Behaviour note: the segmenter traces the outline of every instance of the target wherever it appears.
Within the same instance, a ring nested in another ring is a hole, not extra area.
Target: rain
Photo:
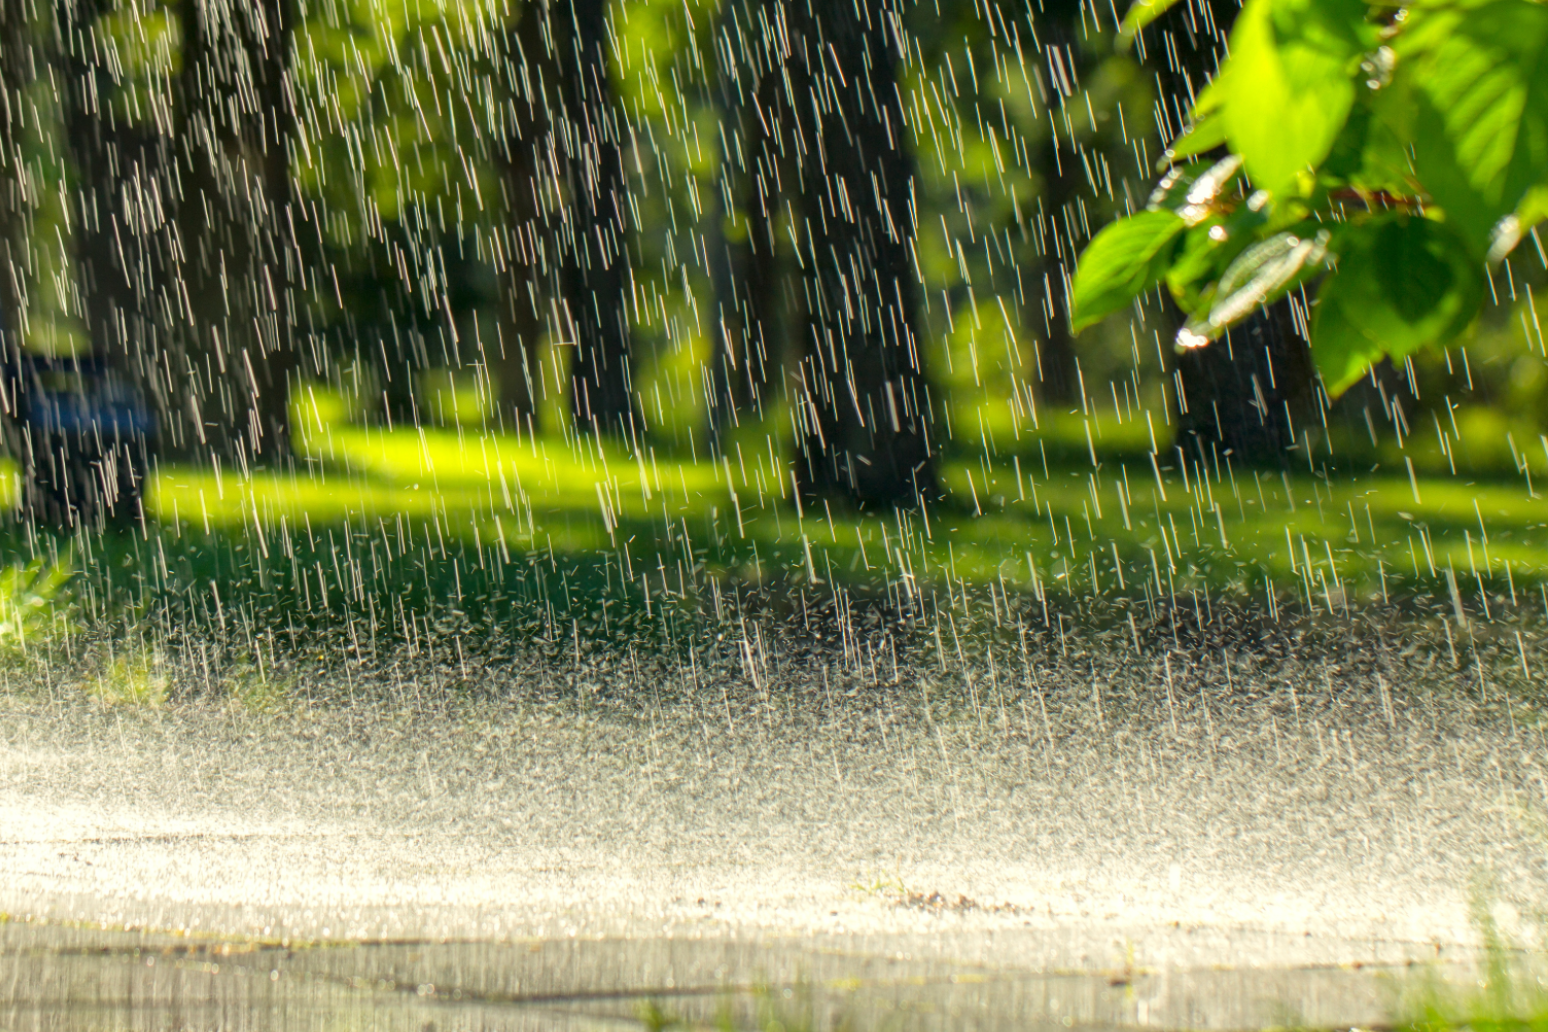
[[[1524,206],[1485,241],[1474,316],[1440,344],[1388,351],[1347,386],[1332,384],[1313,336],[1341,300],[1320,285],[1376,259],[1340,236],[1346,211],[1423,214],[1424,203],[1359,186],[1327,192],[1328,223],[1288,229],[1251,161],[1201,137],[1244,5],[1211,0],[1119,7],[1091,0],[0,0],[0,869],[0,1027],[172,1027],[898,1027],[1400,1027],[1441,996],[1465,1011],[1475,987],[1530,1011],[1544,934],[1545,680],[1548,675],[1548,356],[1534,297],[1548,290],[1548,256]],[[1116,219],[1175,211],[1178,241],[1258,239],[1204,288],[1155,273],[1090,319],[1076,310],[1076,277],[1091,241]],[[1406,80],[1387,34],[1358,63],[1362,97]],[[1437,282],[1418,259],[1390,290],[1417,306]]]

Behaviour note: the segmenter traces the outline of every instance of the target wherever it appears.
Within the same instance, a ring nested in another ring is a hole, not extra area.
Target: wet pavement
[[[1545,897],[1542,840],[1532,815],[1545,809],[1542,733],[1432,693],[1298,692],[1272,686],[1231,700],[1156,694],[1140,676],[1107,680],[1100,712],[1082,684],[1063,694],[915,711],[885,695],[835,708],[793,703],[781,711],[730,698],[584,710],[516,699],[419,709],[381,704],[260,711],[198,702],[139,709],[16,697],[0,713],[0,1028],[635,1028],[670,1023],[825,1029],[1368,1027],[1389,1022],[1402,989],[1429,969],[1467,972],[1478,937],[1473,908],[1482,871],[1501,934],[1527,944]]]
[[[501,943],[280,944],[11,923],[0,927],[0,985],[6,986],[0,1028],[98,1029],[541,1029],[659,1027],[666,1023],[790,1029],[993,1030],[1019,1028],[1239,1029],[1366,1026],[1384,1023],[1415,970],[1406,964],[1259,969],[1113,967],[1050,971],[1028,963],[955,960],[948,944],[915,937],[826,937],[760,941],[671,939],[518,941]]]

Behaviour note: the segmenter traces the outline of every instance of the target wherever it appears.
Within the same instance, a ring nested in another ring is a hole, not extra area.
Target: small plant
[[[814,1032],[819,1027],[816,1004],[809,989],[804,986],[803,987],[761,988],[753,993],[756,1005],[754,1027],[761,1032]],[[835,1032],[840,1032],[848,1026],[841,1018],[834,1026]],[[733,1032],[732,1027],[722,1021],[721,1032]]]
[[[40,557],[24,564],[14,564],[0,571],[0,656],[7,658],[26,657],[30,648],[38,647],[70,629],[70,612],[66,603],[66,588],[74,573],[72,553],[66,549],[55,562],[47,563]]]
[[[900,875],[882,873],[852,884],[851,889],[866,896],[879,897],[892,901],[909,898],[910,893]]]
[[[1405,993],[1396,1012],[1402,1017],[1393,1023],[1393,1028],[1422,1032],[1445,1032],[1467,1029],[1477,1032],[1543,1032],[1548,1029],[1548,988],[1530,967],[1526,954],[1511,945],[1499,929],[1491,909],[1486,883],[1481,879],[1475,882],[1472,901],[1473,923],[1478,930],[1485,953],[1475,983],[1464,987],[1442,981],[1432,972]]]
[[[640,1022],[648,1032],[664,1032],[669,1029],[685,1027],[685,1023],[681,1019],[662,1009],[660,1005],[653,999],[648,999],[638,1007],[637,1015]]]
[[[276,677],[273,671],[257,668],[252,663],[242,662],[231,669],[224,681],[233,703],[246,710],[257,713],[272,713],[284,708],[294,686],[293,679]]]
[[[88,688],[91,695],[106,705],[137,707],[159,707],[165,703],[170,691],[170,680],[164,672],[161,657],[154,652],[146,651],[137,654],[116,656],[110,660],[106,669]]]

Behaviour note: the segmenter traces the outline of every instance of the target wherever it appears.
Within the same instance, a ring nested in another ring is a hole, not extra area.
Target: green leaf
[[[1247,0],[1232,32],[1223,110],[1226,132],[1232,150],[1241,155],[1255,184],[1280,196],[1294,191],[1300,176],[1316,167],[1328,156],[1356,98],[1350,68],[1362,51],[1361,29],[1366,5],[1360,0]]]
[[[1147,201],[1147,210],[1171,210],[1181,217],[1192,227],[1217,212],[1221,195],[1235,178],[1243,162],[1237,155],[1229,155],[1219,161],[1211,164],[1199,162],[1171,168],[1158,184]]]
[[[1118,43],[1120,47],[1127,47],[1139,32],[1179,2],[1179,0],[1133,0],[1125,14],[1120,30]]]
[[[1318,270],[1326,254],[1331,233],[1323,228],[1310,240],[1288,232],[1281,232],[1246,249],[1226,269],[1215,288],[1213,301],[1207,313],[1192,318],[1178,335],[1178,344],[1183,347],[1202,346],[1257,309],[1281,296],[1296,283]]]
[[[1269,220],[1267,205],[1242,204],[1227,214],[1217,214],[1190,228],[1176,247],[1165,275],[1166,283],[1178,305],[1190,314],[1207,305],[1217,293],[1218,281],[1235,259],[1254,242]]]
[[[1486,248],[1495,224],[1518,207],[1529,188],[1548,181],[1548,7],[1530,0],[1495,0],[1464,10],[1416,11],[1393,45],[1399,56],[1398,68],[1419,97],[1413,130],[1414,166],[1425,189],[1480,254]]]
[[[1501,261],[1517,246],[1523,234],[1548,217],[1548,187],[1536,186],[1529,189],[1515,211],[1499,220],[1491,233],[1490,244],[1487,258],[1491,264]]]
[[[1378,112],[1376,104],[1362,103],[1355,106],[1321,169],[1324,185],[1342,184],[1366,193],[1383,192],[1393,196],[1411,197],[1415,194],[1406,143]],[[1393,90],[1384,90],[1375,96],[1387,109],[1398,103]]]
[[[1157,163],[1158,169],[1164,169],[1176,162],[1196,156],[1226,143],[1226,129],[1222,110],[1227,91],[1225,83],[1229,62],[1221,74],[1209,83],[1199,94],[1189,116],[1191,125],[1184,133],[1173,141]]]
[[[1216,112],[1195,123],[1166,150],[1159,163],[1162,168],[1176,161],[1193,157],[1224,145],[1227,141],[1226,123],[1223,114]]]
[[[1157,282],[1164,270],[1171,244],[1186,227],[1184,220],[1173,212],[1148,210],[1109,225],[1096,235],[1081,255],[1072,286],[1072,327],[1075,332],[1128,305],[1134,298]]]
[[[1340,395],[1385,354],[1399,359],[1424,346],[1449,340],[1461,333],[1477,314],[1484,294],[1480,269],[1449,226],[1427,219],[1396,214],[1349,228],[1338,241],[1338,271],[1325,280],[1318,296],[1312,331],[1312,354],[1329,396]]]
[[[1524,196],[1515,213],[1521,231],[1527,230],[1548,218],[1548,185],[1532,187]]]
[[[1329,396],[1335,399],[1360,380],[1385,354],[1383,346],[1364,332],[1352,315],[1343,292],[1332,290],[1338,277],[1329,277],[1319,294],[1314,322],[1312,354],[1315,367]]]
[[[1231,247],[1228,253],[1225,246],[1209,237],[1210,231],[1221,225],[1224,221],[1217,217],[1190,228],[1181,240],[1165,273],[1165,281],[1174,299],[1183,311],[1190,314],[1205,304],[1213,292],[1213,284],[1228,263],[1240,249],[1239,245]]]

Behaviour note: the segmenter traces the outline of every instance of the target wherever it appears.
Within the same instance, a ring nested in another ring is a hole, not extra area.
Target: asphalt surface
[[[1022,995],[968,1007],[1062,1024],[1072,1012],[1027,1011],[1028,978],[1085,978],[1079,1023],[1244,1026],[1295,1010],[1348,1024],[1376,1020],[1380,995],[1363,974],[1337,991],[1306,982],[1317,970],[1467,960],[1481,900],[1513,943],[1533,944],[1544,885],[1542,736],[1529,721],[1481,707],[1464,692],[1305,668],[1295,681],[1238,671],[1228,686],[1203,673],[1158,684],[1151,667],[1132,661],[1083,678],[1051,670],[1035,690],[946,677],[860,692],[817,677],[787,697],[701,680],[579,701],[515,689],[506,696],[433,703],[411,693],[349,705],[288,703],[273,712],[199,699],[156,707],[110,706],[64,688],[11,695],[0,712],[0,902],[14,929],[73,928],[334,957],[351,948],[366,974],[328,974],[318,985],[436,982],[434,975],[389,975],[388,949],[484,950],[452,963],[455,992],[499,1004],[493,972],[508,971],[518,943],[572,951],[543,978],[584,996],[604,971],[628,1021],[641,993],[673,984],[711,985],[796,980],[820,966],[827,985],[884,960],[906,966],[865,985],[990,983],[1011,972]],[[1206,1007],[1168,981],[1171,1005],[1137,993],[1138,979],[1205,979],[1209,970],[1248,978],[1234,990],[1201,990]],[[608,958],[610,948],[638,958],[679,956],[670,972]]]

